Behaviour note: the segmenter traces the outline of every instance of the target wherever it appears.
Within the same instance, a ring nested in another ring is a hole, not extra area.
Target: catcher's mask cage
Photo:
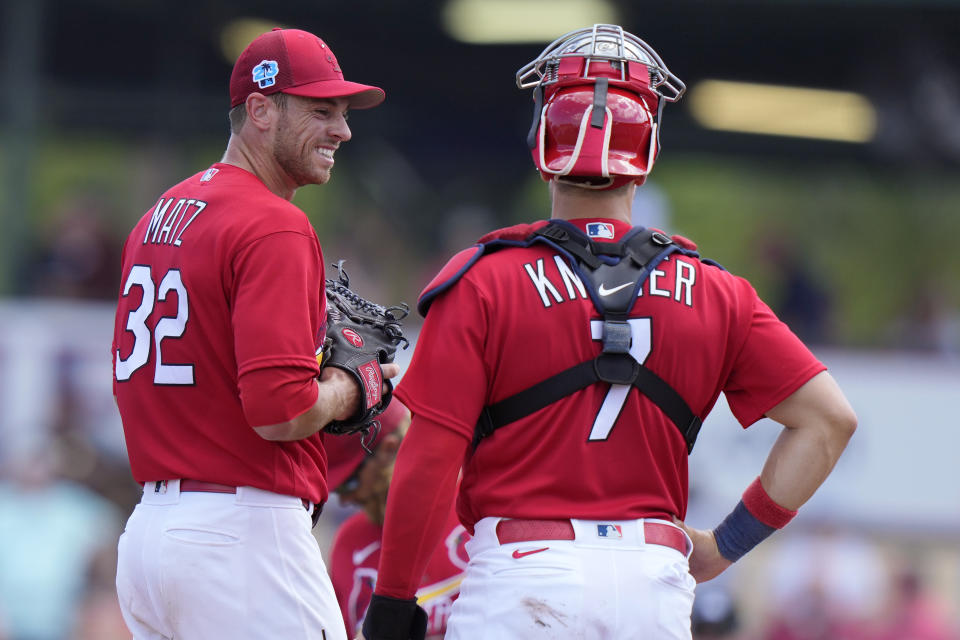
[[[659,129],[664,103],[678,101],[686,89],[685,84],[667,68],[657,53],[645,42],[616,25],[597,24],[592,27],[569,32],[546,47],[538,57],[518,70],[515,76],[518,88],[534,88],[534,117],[527,140],[535,163],[544,180],[558,179],[586,188],[607,190],[632,182],[642,185],[659,152]]]

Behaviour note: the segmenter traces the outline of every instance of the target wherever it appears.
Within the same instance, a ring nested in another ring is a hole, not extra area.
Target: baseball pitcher
[[[179,640],[308,638],[334,640],[347,637],[336,599],[311,528],[329,494],[322,429],[333,423],[342,432],[352,424],[362,429],[383,405],[397,368],[389,353],[351,351],[346,340],[325,340],[337,325],[328,328],[327,295],[332,287],[345,305],[377,310],[326,280],[321,245],[305,214],[290,202],[298,186],[328,182],[338,147],[352,137],[346,119],[348,110],[375,107],[385,98],[382,89],[346,81],[329,45],[314,34],[288,28],[259,35],[239,56],[230,79],[231,134],[223,160],[165,191],[134,227],[124,246],[120,292],[113,343],[114,387],[134,479],[143,485],[143,495],[119,541],[117,589],[123,617],[136,640]],[[358,324],[350,331],[376,344],[372,334]]]

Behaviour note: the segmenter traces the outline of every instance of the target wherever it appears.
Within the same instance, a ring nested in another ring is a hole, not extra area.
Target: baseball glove
[[[349,278],[340,259],[334,266],[339,270],[337,280],[327,279],[325,285],[327,304],[326,336],[320,361],[321,369],[332,366],[345,370],[355,378],[361,389],[361,405],[357,413],[347,420],[331,422],[326,428],[326,432],[338,435],[360,432],[368,434],[372,428],[379,429],[376,418],[384,411],[392,398],[393,386],[389,379],[384,379],[380,365],[392,362],[398,347],[406,348],[410,342],[403,336],[400,322],[409,314],[409,307],[404,302],[397,306],[386,307],[364,299],[349,288]]]

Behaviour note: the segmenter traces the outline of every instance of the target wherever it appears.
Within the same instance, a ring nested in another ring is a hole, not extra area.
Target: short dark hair
[[[245,101],[230,109],[228,115],[231,133],[239,133],[246,119]],[[282,111],[286,109],[287,103],[287,94],[281,92],[266,96],[270,99],[273,100],[277,107]]]

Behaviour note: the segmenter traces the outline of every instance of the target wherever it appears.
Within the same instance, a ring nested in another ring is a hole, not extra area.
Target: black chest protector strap
[[[573,366],[516,394],[484,408],[476,425],[473,446],[499,428],[516,421],[595,383],[602,382],[634,386],[657,405],[675,425],[684,439],[688,452],[692,450],[701,426],[701,418],[694,414],[680,394],[661,378],[630,355],[631,335],[628,316],[643,283],[661,261],[675,252],[700,258],[697,253],[681,247],[662,233],[641,228],[632,229],[620,242],[594,242],[576,228],[564,223],[552,222],[533,234],[532,242],[541,241],[560,251],[584,282],[595,306],[603,315],[602,352],[596,357]]]

